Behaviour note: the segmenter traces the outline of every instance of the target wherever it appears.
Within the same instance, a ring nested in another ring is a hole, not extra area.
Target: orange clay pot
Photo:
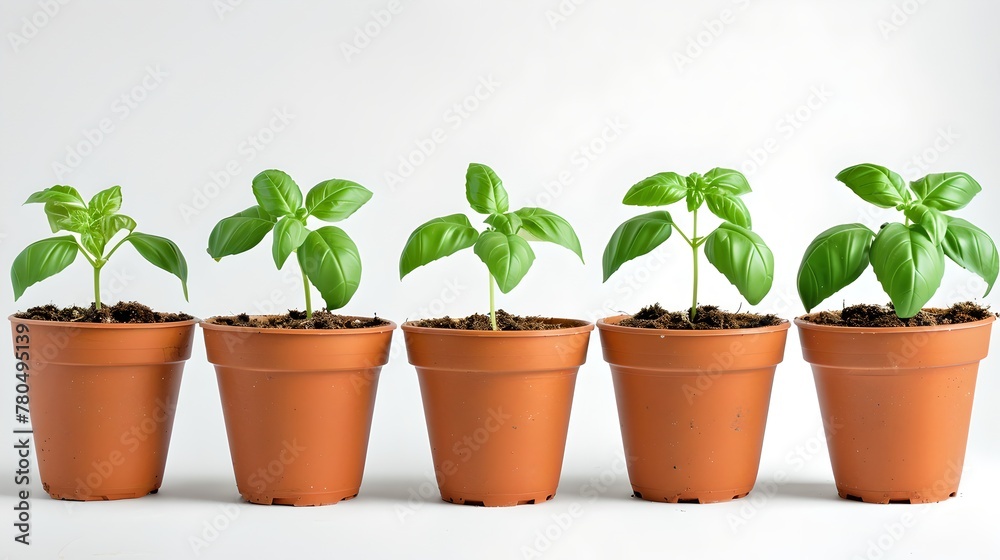
[[[409,360],[417,369],[436,476],[442,499],[450,503],[486,506],[508,506],[545,502],[555,495],[561,471],[577,371],[585,361],[592,323],[574,320],[551,319],[571,327],[540,331],[479,331],[417,327],[411,323],[402,324]]]
[[[611,366],[629,478],[636,497],[656,502],[711,503],[745,497],[754,485],[757,476],[774,372],[782,360],[789,323],[763,328],[724,330],[681,330],[630,328],[618,324],[627,314],[597,321],[605,359]]]
[[[976,322],[926,327],[872,328],[821,326],[796,318],[804,358],[812,365],[837,491],[841,497],[874,503],[921,503],[941,501],[956,495],[963,466],[979,361],[987,355],[991,328],[994,318]]]
[[[102,324],[25,320],[10,316],[15,356],[28,365],[29,407],[43,489],[53,498],[72,500],[110,500],[139,497],[156,492],[161,487],[183,367],[190,356],[195,320],[153,324]]]
[[[332,504],[358,496],[366,457],[379,373],[388,356],[394,323],[372,328],[327,330],[265,329],[216,325],[210,319],[202,324],[209,361],[215,365],[237,486],[242,497],[251,503],[308,506]]]

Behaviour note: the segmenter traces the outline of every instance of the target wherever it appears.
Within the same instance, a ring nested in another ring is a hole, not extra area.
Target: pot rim
[[[597,328],[604,331],[628,334],[662,337],[666,336],[681,337],[687,336],[694,337],[706,337],[732,335],[764,334],[789,330],[791,324],[789,320],[781,318],[781,324],[769,326],[751,328],[729,329],[703,329],[697,330],[675,329],[662,329],[627,327],[608,322],[622,319],[631,316],[627,314],[623,314],[601,318],[597,322]]]
[[[200,318],[194,317],[190,320],[155,323],[102,323],[80,322],[56,321],[29,319],[21,319],[12,314],[7,319],[12,323],[24,323],[36,326],[45,326],[74,328],[97,329],[117,329],[121,330],[134,329],[150,329],[192,326],[203,322]]]
[[[350,334],[369,334],[387,332],[397,329],[397,323],[384,319],[388,324],[378,326],[346,329],[305,329],[271,328],[236,326],[215,324],[210,321],[220,316],[213,316],[199,322],[202,329],[207,330],[225,331],[233,333],[278,334],[307,336],[338,335],[342,336]],[[249,317],[266,317],[275,315],[252,315]]]
[[[835,332],[847,334],[874,334],[883,333],[887,334],[898,333],[939,332],[976,328],[984,326],[996,320],[995,315],[976,321],[961,323],[908,327],[861,327],[830,325],[820,325],[803,319],[804,315],[794,318],[794,322],[799,329],[812,330],[831,333]]]
[[[586,333],[594,330],[594,323],[585,320],[550,317],[548,322],[557,322],[574,323],[574,326],[545,330],[496,331],[486,330],[453,329],[433,327],[421,327],[414,324],[416,320],[404,322],[401,326],[404,333],[423,334],[442,336],[453,336],[499,338],[538,337],[565,336]]]

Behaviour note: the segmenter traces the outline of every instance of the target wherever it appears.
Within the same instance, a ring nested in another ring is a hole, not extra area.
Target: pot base
[[[241,494],[244,500],[251,503],[262,505],[276,505],[299,506],[305,507],[310,506],[319,506],[336,504],[340,502],[350,500],[357,497],[359,493],[359,489],[354,489],[335,492],[319,493],[308,493],[277,495],[253,495]]]
[[[843,488],[838,486],[837,490],[840,497],[847,500],[878,504],[915,504],[932,503],[944,501],[957,495],[957,487],[938,491],[937,489],[929,492],[925,491],[866,491],[857,489]]]
[[[666,503],[697,503],[701,504],[726,502],[742,498],[749,494],[750,489],[740,490],[712,491],[689,491],[679,492],[633,486],[634,497],[648,501]]]
[[[83,494],[79,493],[77,488],[54,488],[43,482],[43,488],[48,495],[54,499],[69,501],[107,501],[140,498],[158,492],[159,486],[153,489],[131,490],[120,490],[112,492]]]
[[[446,502],[461,505],[492,507],[507,507],[521,505],[539,504],[551,500],[555,494],[555,490],[547,492],[508,494],[483,494],[479,495],[471,494],[467,494],[463,496],[442,494],[442,500]]]

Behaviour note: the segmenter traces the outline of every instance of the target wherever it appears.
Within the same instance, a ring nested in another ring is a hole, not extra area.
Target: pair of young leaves
[[[536,257],[528,240],[551,242],[567,248],[583,259],[580,242],[573,228],[564,218],[541,208],[527,207],[511,212],[509,208],[509,198],[500,178],[489,166],[472,162],[466,172],[466,197],[473,211],[487,216],[484,222],[489,226],[481,234],[464,214],[455,214],[433,219],[419,226],[408,238],[399,260],[399,270],[401,279],[418,267],[473,246],[474,252],[486,265],[501,291],[507,293],[517,286],[529,270]]]
[[[634,185],[625,195],[623,204],[638,206],[665,206],[684,200],[688,211],[693,213],[706,204],[711,213],[724,221],[708,235],[687,239],[693,250],[703,246],[708,261],[726,277],[751,304],[759,303],[772,287],[774,266],[773,254],[759,235],[753,232],[750,214],[740,197],[752,191],[746,179],[739,171],[716,167],[703,175],[695,173],[685,177],[673,172],[658,173]],[[668,239],[675,228],[671,215],[665,211],[653,211],[628,220],[619,226],[613,234],[605,250],[603,258],[604,282],[626,262],[653,250]]]
[[[336,222],[346,219],[372,198],[371,191],[352,181],[337,179],[326,180],[316,185],[303,197],[301,190],[288,174],[278,170],[267,170],[258,174],[252,181],[252,190],[258,204],[222,220],[215,226],[209,237],[208,252],[217,261],[226,256],[242,253],[256,246],[273,230],[272,254],[275,265],[280,269],[292,253],[296,254],[298,263],[310,282],[320,291],[328,309],[337,309],[347,305],[360,284],[362,266],[358,248],[346,232],[335,226],[325,226],[311,231],[306,225],[308,217],[312,216],[326,222]]]
[[[896,208],[904,213],[907,222],[884,224],[877,234],[860,223],[840,225],[824,231],[807,248],[798,273],[798,293],[808,311],[858,278],[870,264],[899,316],[906,318],[916,315],[939,288],[944,274],[945,257],[980,276],[987,284],[986,295],[991,291],[1000,270],[1000,259],[994,242],[984,231],[965,220],[944,213],[966,207],[981,190],[981,186],[970,176],[962,172],[930,174],[907,185],[900,175],[884,167],[872,164],[861,164],[844,169],[836,177],[862,199],[881,208]]]
[[[179,248],[168,239],[135,231],[136,223],[131,217],[118,213],[122,204],[121,189],[118,185],[99,192],[86,202],[75,188],[68,186],[54,186],[32,194],[25,203],[42,203],[53,234],[64,230],[71,234],[41,240],[31,244],[16,257],[11,269],[11,278],[16,301],[28,287],[62,271],[74,262],[81,252],[95,269],[100,269],[120,246],[126,242],[130,243],[140,255],[152,264],[175,275],[181,280],[184,296],[188,298],[187,281],[188,271],[187,264]],[[129,232],[108,251],[107,245],[122,231]],[[79,239],[71,233],[79,234]]]

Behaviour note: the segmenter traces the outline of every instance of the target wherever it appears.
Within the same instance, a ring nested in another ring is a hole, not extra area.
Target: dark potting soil
[[[287,314],[281,315],[251,316],[245,313],[234,316],[224,316],[211,318],[210,322],[220,325],[257,328],[278,329],[313,329],[322,330],[367,328],[386,325],[390,322],[377,317],[360,317],[340,315],[324,310],[313,312],[312,319],[307,319],[305,311],[289,310]]]
[[[551,330],[576,326],[575,324],[567,324],[553,323],[552,319],[535,316],[520,316],[512,315],[503,310],[496,310],[496,324],[501,331],[526,331]],[[492,327],[488,314],[474,314],[463,318],[446,317],[414,321],[415,325],[421,327],[453,329],[491,331]]]
[[[77,306],[61,308],[51,304],[31,308],[26,311],[17,313],[15,317],[21,319],[63,322],[117,324],[164,323],[192,320],[192,316],[182,313],[163,313],[157,312],[142,304],[134,302],[119,302],[110,306],[104,305],[98,310],[93,303],[87,308]]]
[[[772,314],[764,315],[752,313],[733,313],[724,311],[715,306],[708,305],[698,306],[696,312],[694,320],[690,320],[690,310],[680,311],[667,311],[657,303],[643,308],[637,313],[619,322],[621,326],[640,328],[687,330],[714,330],[754,328],[778,325],[786,321]]]
[[[961,302],[947,308],[925,308],[912,318],[902,320],[897,316],[891,303],[885,306],[879,305],[862,304],[849,306],[839,311],[824,311],[803,316],[802,319],[820,325],[859,327],[910,327],[954,324],[978,321],[994,315],[988,308],[971,302]]]

